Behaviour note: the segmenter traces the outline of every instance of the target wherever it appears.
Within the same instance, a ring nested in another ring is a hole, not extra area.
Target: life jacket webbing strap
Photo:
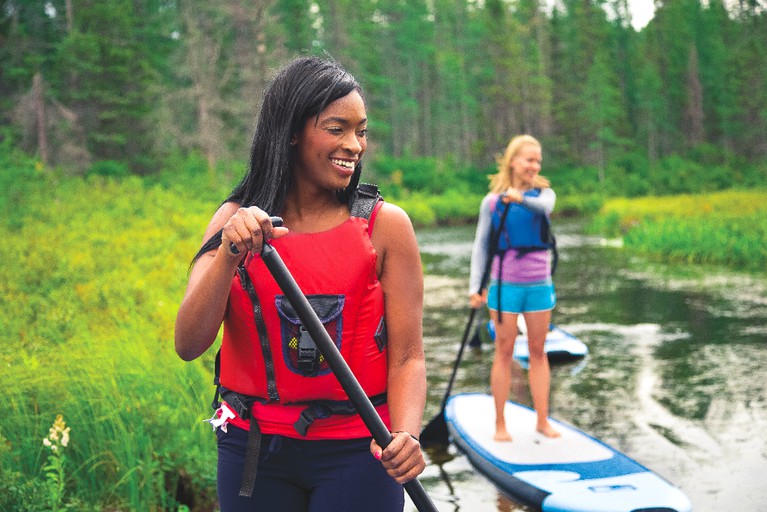
[[[263,318],[259,301],[252,282],[245,267],[240,265],[237,270],[242,285],[250,297],[252,304],[256,326],[264,360],[267,382],[269,399],[279,402],[279,396],[276,384],[274,364],[266,328]]]
[[[259,401],[257,397],[252,397],[235,392],[219,385],[216,392],[218,397],[219,391],[221,398],[237,413],[239,417],[246,420],[250,418],[250,424],[244,458],[244,462],[243,471],[239,493],[240,496],[251,497],[255,484],[256,476],[262,436],[260,428],[257,421],[251,416],[251,408],[254,402]],[[221,407],[219,402],[217,407]]]
[[[351,207],[351,216],[364,218],[369,220],[376,205],[381,198],[376,185],[364,183],[360,183],[355,193],[355,197]]]
[[[502,214],[498,228],[494,233],[491,242],[491,255],[488,261],[485,276],[489,275],[492,264],[492,258],[495,253],[498,252],[499,241],[504,228],[505,220],[512,205],[507,204]],[[502,323],[501,299],[502,267],[504,254],[501,254],[499,259],[498,302],[498,323]],[[481,288],[479,293],[482,293]]]
[[[218,350],[215,357],[215,366],[214,377],[213,382],[215,386],[215,392],[213,400],[211,404],[212,408],[216,410],[221,406],[220,397],[220,350]]]
[[[316,419],[324,419],[336,414],[345,415],[351,415],[357,412],[353,404],[350,400],[337,401],[333,400],[316,400],[310,402],[308,407],[303,410],[299,418],[294,424],[295,429],[301,436],[306,436],[307,430]],[[371,402],[374,406],[384,405],[387,399],[387,393],[382,393],[369,398]]]
[[[247,497],[251,497],[255,484],[262,437],[260,428],[255,418],[250,418],[250,427],[248,433],[246,449],[244,459],[243,471],[239,496]]]
[[[553,277],[556,271],[559,257],[555,235],[550,231],[550,236],[552,247],[551,249],[552,251],[551,276]]]

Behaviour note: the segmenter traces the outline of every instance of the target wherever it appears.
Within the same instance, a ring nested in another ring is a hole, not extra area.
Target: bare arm
[[[423,277],[421,261],[414,230],[406,213],[397,206],[385,203],[379,212],[372,238],[378,254],[378,274],[384,291],[386,310],[388,364],[388,402],[394,439],[383,453],[382,460],[390,475],[401,483],[411,480],[423,471],[425,464],[419,445],[411,436],[419,436],[426,395],[426,373],[422,332],[423,298]]]
[[[232,279],[235,273],[237,266],[248,250],[259,252],[265,235],[267,239],[280,236],[288,232],[286,228],[272,228],[267,214],[255,207],[241,209],[236,203],[226,203],[215,213],[204,235],[205,241],[222,229],[222,243],[219,248],[202,255],[195,263],[191,271],[186,292],[178,311],[175,327],[175,350],[181,358],[188,361],[199,357],[212,345],[216,338],[225,314]],[[231,243],[235,243],[241,253],[233,254],[229,248]]]

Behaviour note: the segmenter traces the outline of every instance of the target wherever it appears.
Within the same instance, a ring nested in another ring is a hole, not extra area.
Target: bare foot
[[[547,422],[544,426],[540,427],[540,426],[535,429],[546,437],[551,438],[556,438],[561,437],[561,433],[556,430]]]
[[[494,440],[500,442],[512,442],[512,437],[504,427],[499,429],[497,428],[494,436]]]

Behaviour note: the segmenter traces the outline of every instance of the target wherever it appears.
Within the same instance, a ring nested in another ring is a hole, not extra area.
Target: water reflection
[[[581,235],[578,224],[558,224],[560,262],[555,282],[559,299],[553,321],[586,342],[591,352],[585,361],[552,367],[551,415],[607,442],[677,484],[690,497],[696,512],[731,510],[757,512],[767,500],[762,477],[767,470],[767,384],[767,284],[766,279],[695,267],[668,267],[629,257],[612,242]],[[424,327],[429,383],[425,420],[438,413],[468,317],[468,264],[473,228],[447,228],[418,233],[427,276]],[[430,462],[421,480],[440,511],[528,511],[524,506],[512,502],[476,471],[452,445],[446,450],[427,452]],[[487,392],[493,344],[486,343],[481,351],[466,350],[452,392]],[[515,366],[513,400],[531,406],[524,370]]]

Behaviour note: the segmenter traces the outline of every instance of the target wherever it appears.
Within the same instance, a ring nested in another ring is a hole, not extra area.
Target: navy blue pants
[[[404,510],[404,493],[402,485],[396,483],[385,471],[381,463],[372,456],[369,450],[370,438],[363,439],[310,441],[265,434],[262,439],[255,486],[252,496],[248,498],[239,496],[248,432],[229,424],[227,434],[218,428],[218,498],[221,512],[396,512]]]

